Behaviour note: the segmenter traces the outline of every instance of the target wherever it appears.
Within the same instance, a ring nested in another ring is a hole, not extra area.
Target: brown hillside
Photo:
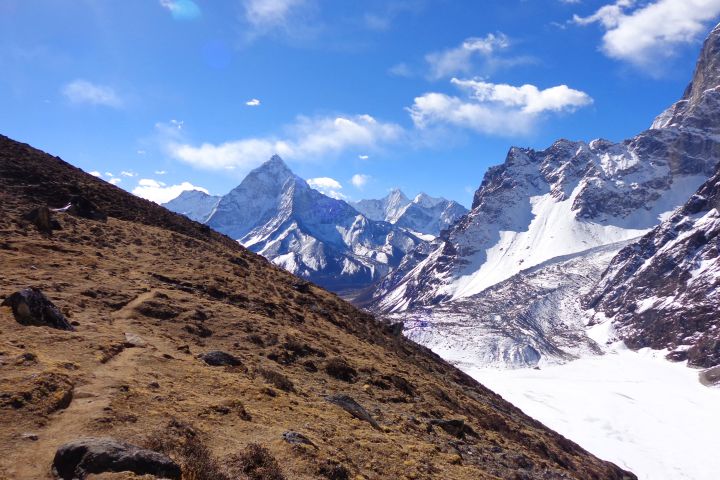
[[[183,478],[274,478],[271,465],[239,476],[221,476],[222,471],[260,457],[256,443],[268,449],[287,479],[610,479],[631,479],[636,477],[598,459],[533,419],[425,349],[399,337],[336,296],[296,278],[213,231],[93,177],[55,157],[0,136],[0,299],[28,286],[39,287],[75,327],[75,332],[19,324],[8,306],[0,310],[0,479],[51,479],[50,469],[57,446],[80,437],[108,437],[162,450],[184,466]],[[45,235],[22,216],[39,206],[61,207],[79,193],[110,217],[104,222],[62,213],[52,214],[63,229]],[[213,351],[223,351],[240,361],[234,366],[210,366],[198,356]],[[361,420],[338,406],[343,394],[353,397],[372,417]],[[192,437],[195,453],[171,446]],[[142,478],[123,473],[87,477],[111,479]]]

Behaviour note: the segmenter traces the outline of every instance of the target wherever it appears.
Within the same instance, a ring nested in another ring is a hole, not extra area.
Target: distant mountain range
[[[411,202],[399,191],[393,192],[383,200],[373,201],[383,205],[381,215],[370,214],[366,215],[347,202],[329,197],[311,188],[306,181],[294,174],[278,155],[248,174],[241,184],[222,197],[211,196],[199,191],[188,191],[164,205],[169,209],[185,215],[235,239],[253,251],[261,254],[276,264],[297,275],[338,292],[360,290],[379,280],[399,264],[406,253],[438,233],[441,228],[465,213],[465,209],[457,203],[443,199],[435,199],[423,194]],[[393,198],[399,200],[395,206]]]
[[[371,220],[384,221],[420,234],[436,236],[468,212],[465,207],[456,202],[442,198],[435,198],[421,192],[411,202],[400,189],[393,189],[387,196],[381,199],[363,200],[351,203],[356,209]]]

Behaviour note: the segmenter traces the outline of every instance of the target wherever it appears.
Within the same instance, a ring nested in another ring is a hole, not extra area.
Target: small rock
[[[126,332],[125,335],[125,346],[129,348],[134,347],[143,348],[147,346],[147,342],[143,338],[138,335],[134,333]]]
[[[711,386],[720,385],[720,365],[712,367],[702,371],[699,374],[699,379],[702,384],[706,386]]]
[[[38,360],[37,356],[33,353],[29,352],[25,352],[20,355],[16,358],[15,365],[20,366],[28,366],[37,364]]]
[[[327,397],[325,400],[340,407],[349,413],[354,417],[366,422],[370,423],[373,428],[380,430],[380,426],[367,411],[367,410],[358,403],[350,396],[343,394],[338,394]]]
[[[37,288],[31,287],[14,293],[3,300],[1,306],[10,306],[17,322],[23,325],[48,326],[56,329],[73,331],[74,327],[69,323],[57,307]]]
[[[207,364],[211,366],[237,366],[241,365],[241,361],[236,357],[228,353],[221,351],[212,351],[201,355],[199,358],[203,360]]]
[[[304,435],[300,433],[292,431],[287,431],[282,434],[283,440],[290,444],[294,444],[295,445],[299,444],[308,445],[317,448],[317,446],[308,438]]]
[[[438,426],[449,434],[461,439],[465,438],[465,435],[477,436],[474,430],[461,419],[443,420],[445,419],[431,419],[429,424]]]
[[[390,323],[386,325],[385,330],[392,335],[398,337],[402,336],[402,334],[404,327],[404,323],[402,322],[397,322],[395,323]]]
[[[139,475],[151,474],[157,477],[181,480],[181,469],[179,465],[163,454],[135,446],[131,444],[108,438],[85,438],[64,444],[58,448],[53,461],[53,471],[62,480],[84,479],[89,474],[95,474],[107,472],[132,472]]]
[[[21,436],[22,439],[33,441],[37,441],[39,438],[37,434],[33,433],[23,433]]]

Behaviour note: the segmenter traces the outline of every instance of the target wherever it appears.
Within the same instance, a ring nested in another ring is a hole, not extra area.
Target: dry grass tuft
[[[295,390],[293,382],[289,378],[278,371],[266,368],[258,368],[257,373],[261,375],[265,380],[277,388],[284,391],[289,392],[294,392]]]
[[[226,460],[227,470],[233,480],[286,480],[276,460],[268,450],[259,444],[252,443],[247,445],[243,451],[230,457]]]

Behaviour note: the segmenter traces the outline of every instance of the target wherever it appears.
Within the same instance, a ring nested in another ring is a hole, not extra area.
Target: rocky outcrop
[[[351,397],[344,394],[337,394],[326,397],[326,401],[330,403],[338,406],[356,418],[370,424],[375,429],[380,430],[380,426],[370,414],[367,410]]]
[[[165,455],[126,443],[107,438],[85,438],[68,443],[59,447],[53,461],[53,470],[58,477],[63,480],[82,480],[90,474],[96,474],[108,472],[132,472],[139,475],[153,475],[160,478],[180,480],[181,476],[181,467]]]
[[[12,294],[3,300],[1,306],[8,306],[12,308],[13,314],[18,323],[30,326],[46,326],[57,329],[74,331],[74,328],[66,319],[57,307],[37,288],[31,287],[19,291]]]
[[[242,362],[238,358],[233,355],[226,352],[220,351],[210,351],[199,356],[207,365],[214,366],[239,366]]]

